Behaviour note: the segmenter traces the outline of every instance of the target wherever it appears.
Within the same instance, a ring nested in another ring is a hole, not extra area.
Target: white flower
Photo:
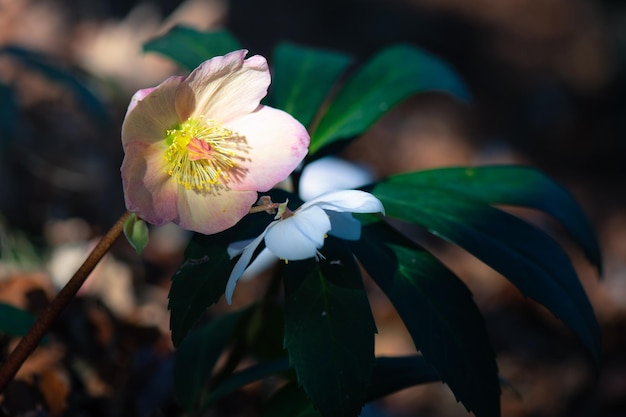
[[[251,241],[232,243],[227,250],[232,258],[240,254],[242,255],[234,267],[227,284],[225,294],[227,302],[231,303],[234,290],[237,282],[248,266],[257,247],[265,239],[266,249],[258,256],[267,256],[262,253],[268,251],[275,256],[286,261],[301,260],[319,256],[318,250],[324,245],[324,239],[329,234],[346,240],[359,240],[361,231],[361,223],[352,217],[351,213],[384,213],[384,208],[381,202],[374,196],[366,192],[355,190],[344,190],[324,194],[305,203],[292,213],[288,210],[285,203],[281,204],[274,221],[270,223],[261,235]]]

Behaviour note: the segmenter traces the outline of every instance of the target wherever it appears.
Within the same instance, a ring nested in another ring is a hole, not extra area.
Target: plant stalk
[[[101,239],[80,267],[37,319],[32,327],[9,355],[0,368],[0,393],[4,392],[5,388],[13,379],[24,362],[37,346],[54,321],[71,301],[104,255],[108,252],[123,230],[123,225],[130,212],[125,212]]]

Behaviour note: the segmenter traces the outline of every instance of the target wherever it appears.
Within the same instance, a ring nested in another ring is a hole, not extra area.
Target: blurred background
[[[439,166],[520,163],[537,166],[567,187],[577,198],[595,226],[604,254],[605,272],[602,280],[552,220],[533,212],[519,212],[557,236],[572,257],[603,329],[604,367],[597,373],[577,339],[547,312],[522,298],[501,276],[461,250],[437,242],[432,248],[470,287],[487,320],[503,377],[509,383],[502,395],[503,416],[626,416],[626,27],[626,5],[619,1],[549,0],[323,0],[303,2],[284,0],[163,0],[159,1],[99,0],[0,0],[0,301],[38,313],[75,270],[95,242],[125,210],[119,173],[122,157],[120,127],[130,98],[137,89],[156,85],[166,77],[182,71],[162,56],[142,53],[142,43],[181,23],[202,30],[227,27],[251,53],[269,56],[280,40],[343,51],[363,60],[391,42],[409,42],[440,56],[457,70],[475,98],[470,107],[434,93],[412,97],[395,108],[343,151],[343,158],[368,165],[377,176]],[[171,276],[180,263],[188,235],[171,226],[152,230],[151,241],[142,259],[121,239],[55,326],[55,342],[36,351],[6,394],[0,411],[6,415],[97,416],[138,416],[181,415],[171,392],[172,349],[168,331],[167,293]],[[431,384],[405,390],[365,408],[363,416],[467,416],[444,384]],[[415,349],[393,309],[373,285],[368,285],[379,330],[376,348],[379,355],[411,354]],[[259,383],[220,403],[210,415],[238,416],[259,415],[259,396],[265,388]],[[242,283],[239,304],[255,299],[263,279]],[[1,338],[3,356],[13,347],[14,338]]]

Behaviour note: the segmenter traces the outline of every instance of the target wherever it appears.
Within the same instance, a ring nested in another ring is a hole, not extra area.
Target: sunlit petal
[[[342,212],[365,213],[384,213],[384,208],[381,202],[371,194],[358,190],[344,190],[340,191],[335,191],[324,194],[306,202],[300,209],[304,209],[314,205],[326,210],[330,210]]]
[[[240,181],[233,181],[231,188],[243,190],[252,189],[263,191],[267,191],[290,174],[297,166],[307,153],[309,142],[309,135],[305,128],[288,113],[267,106],[263,106],[254,112],[228,123],[226,127],[246,137],[246,143],[249,148],[239,166],[246,172],[254,172],[254,175],[247,175]]]
[[[321,209],[317,207],[311,207],[307,210],[300,211],[287,219],[275,222],[267,229],[265,238],[266,246],[273,254],[282,259],[289,260],[300,260],[314,257],[318,249],[322,247],[327,233],[331,227],[330,221],[327,214]]]
[[[229,277],[225,291],[225,297],[228,304],[232,304],[232,296],[237,283],[243,274],[249,263],[256,249],[263,239],[267,230],[260,235],[247,245],[242,252],[241,256],[235,265]]]

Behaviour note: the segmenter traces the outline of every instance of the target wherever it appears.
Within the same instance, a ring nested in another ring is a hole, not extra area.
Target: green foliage
[[[416,347],[435,368],[443,381],[447,383],[461,402],[478,416],[497,416],[500,395],[497,367],[482,317],[476,306],[468,289],[457,277],[431,255],[405,239],[396,235],[385,224],[375,223],[364,227],[361,239],[354,243],[355,254],[368,272],[393,303],[414,341]]]
[[[191,28],[183,26],[175,26],[163,35],[151,40],[144,44],[144,51],[149,52],[156,52],[165,55],[186,69],[191,71],[204,61],[215,56],[222,55],[242,48],[239,43],[229,32],[223,31],[201,32]]]
[[[210,379],[211,373],[215,364],[230,340],[241,317],[245,315],[246,310],[240,310],[233,313],[223,315],[212,320],[205,326],[191,333],[177,348],[175,357],[174,378],[177,398],[188,412],[198,408]]]
[[[298,46],[287,43],[282,43],[275,48],[273,59],[274,68],[273,75],[274,105],[289,113],[305,126],[310,126],[322,106],[331,93],[340,78],[352,61],[351,57],[341,53]]]
[[[598,364],[600,359],[599,328],[591,306],[569,258],[557,243],[544,232],[512,215],[488,205],[482,201],[458,192],[430,186],[421,187],[416,183],[389,180],[376,185],[372,191],[383,203],[387,212],[387,216],[426,227],[430,232],[462,247],[502,274],[518,287],[523,294],[540,302],[577,333]],[[413,175],[418,178],[419,173]]]
[[[414,94],[433,91],[447,93],[462,100],[469,100],[469,95],[462,81],[449,66],[438,58],[412,45],[400,44],[385,48],[358,69],[345,83],[329,105],[311,135],[310,153],[314,154],[324,147],[338,140],[346,139],[362,133],[396,104]]]
[[[332,243],[325,244],[327,261],[321,262],[313,260],[289,263],[286,268],[285,285],[285,347],[289,353],[290,362],[295,369],[300,383],[323,416],[356,416],[364,403],[374,363],[373,346],[376,329],[358,268],[349,251],[341,247],[331,247]]]
[[[499,417],[500,378],[485,324],[468,288],[454,273],[423,248],[374,215],[357,216],[363,225],[361,240],[347,243],[331,237],[326,240],[319,259],[291,262],[278,268],[273,283],[284,278],[284,300],[277,297],[274,283],[250,314],[234,313],[216,318],[189,334],[206,309],[221,298],[235,261],[227,253],[228,244],[257,237],[274,218],[265,212],[247,216],[231,229],[212,236],[195,235],[185,253],[185,260],[173,278],[170,297],[172,339],[178,348],[175,380],[181,401],[186,407],[204,413],[209,405],[245,384],[277,374],[288,382],[266,402],[265,416],[357,416],[365,403],[412,385],[441,380],[449,386],[458,400],[478,417]],[[597,365],[600,361],[600,334],[593,310],[568,256],[554,239],[535,226],[495,206],[527,207],[549,214],[559,222],[601,272],[601,255],[592,227],[573,197],[562,187],[537,170],[528,167],[496,166],[476,168],[447,168],[397,175],[371,185],[369,190],[383,202],[387,217],[425,228],[429,232],[467,250],[510,280],[522,293],[545,306],[577,334]],[[273,56],[273,105],[291,113],[311,130],[311,156],[362,133],[391,108],[411,95],[423,92],[442,92],[467,102],[470,96],[458,75],[443,61],[409,44],[388,46],[357,68],[349,55],[284,43],[277,47]],[[399,358],[374,358],[375,325],[356,258],[394,305],[421,355]],[[178,27],[144,47],[170,57],[188,69],[213,56],[241,48],[228,32],[205,33]],[[211,386],[210,381],[218,355],[228,347],[244,348],[257,363]],[[274,202],[299,201],[296,195],[272,189],[269,193]],[[276,345],[283,340],[285,351]]]
[[[173,277],[169,297],[169,308],[171,310],[170,325],[173,343],[178,346],[198,319],[202,316],[207,307],[215,303],[223,294],[234,263],[227,252],[228,243],[252,238],[259,234],[269,222],[271,218],[263,213],[246,216],[236,227],[214,235],[208,235],[195,234],[185,252],[185,260]]]

